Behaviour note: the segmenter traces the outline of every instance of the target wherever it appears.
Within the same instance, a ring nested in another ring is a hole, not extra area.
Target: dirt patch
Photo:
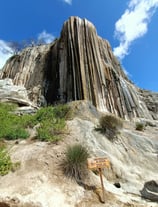
[[[0,202],[0,207],[10,207],[10,205],[6,203],[2,202]]]

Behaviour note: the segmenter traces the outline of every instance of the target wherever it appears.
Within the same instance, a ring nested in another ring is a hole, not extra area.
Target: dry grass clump
[[[85,147],[80,144],[76,144],[72,146],[70,146],[68,147],[65,154],[65,158],[62,163],[62,165],[63,171],[66,176],[76,180],[78,182],[82,180],[85,176],[85,173],[87,168],[86,163],[87,165],[87,159],[89,155],[88,151]]]
[[[112,141],[112,140],[117,137],[116,136],[119,132],[120,129],[123,128],[123,121],[119,118],[113,115],[110,114],[102,116],[99,120],[99,127],[98,125],[97,130],[104,134],[106,134],[108,138]]]
[[[139,131],[143,131],[145,129],[145,125],[141,122],[137,122],[135,126],[135,129]]]

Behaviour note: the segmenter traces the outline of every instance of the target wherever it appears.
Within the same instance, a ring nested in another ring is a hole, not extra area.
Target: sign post
[[[102,174],[102,170],[103,169],[99,168],[100,180],[101,180],[102,192],[102,196],[103,194],[102,198],[102,202],[105,203],[105,191],[103,181]]]
[[[88,167],[90,170],[98,169],[99,171],[100,178],[102,190],[102,202],[105,203],[105,191],[103,182],[102,171],[103,168],[108,168],[110,167],[110,163],[108,159],[106,158],[89,158],[87,159]]]

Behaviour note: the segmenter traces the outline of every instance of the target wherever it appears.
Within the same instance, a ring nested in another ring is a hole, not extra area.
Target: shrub
[[[139,122],[137,122],[135,128],[135,129],[139,131],[143,131],[145,129],[145,125],[143,123]]]
[[[41,122],[40,126],[37,130],[37,135],[39,140],[44,141],[51,141],[55,142],[61,139],[61,134],[65,133],[64,132],[65,124],[65,120],[61,119],[57,119],[59,120],[55,120],[57,121],[53,123],[53,119],[50,123],[50,121],[45,121]]]
[[[57,141],[61,139],[61,134],[65,133],[64,132],[65,127],[66,123],[66,119],[67,119],[70,108],[66,105],[58,105],[54,107],[51,107],[51,106],[40,109],[37,113],[36,118],[40,123],[40,127],[37,129],[38,137],[41,141],[53,141],[53,142]]]
[[[57,118],[64,119],[62,118],[66,119],[70,118],[71,114],[70,113],[70,107],[68,105],[64,104],[60,104],[58,105],[53,108],[54,117],[55,116]]]
[[[7,174],[12,168],[13,164],[12,165],[11,159],[5,147],[6,146],[1,145],[3,146],[0,146],[0,175],[2,175],[2,176]]]
[[[80,144],[75,144],[77,145],[69,146],[66,151],[66,156],[62,164],[63,170],[65,175],[76,180],[76,181],[80,181],[84,178],[86,170],[86,165],[89,154],[86,148]]]
[[[3,176],[7,174],[11,171],[13,172],[17,170],[17,168],[18,170],[20,166],[20,162],[18,162],[12,163],[11,158],[6,148],[6,146],[5,142],[1,141],[0,142],[0,175]]]
[[[14,140],[19,138],[24,139],[25,139],[29,137],[29,133],[24,129],[20,128],[18,126],[16,127],[15,127],[11,128],[13,127],[8,127],[8,129],[4,136],[2,136],[8,140]]]
[[[37,111],[35,115],[29,115],[27,114],[19,116],[14,113],[13,113],[17,105],[0,103],[0,138],[5,138],[9,140],[21,138],[24,139],[30,136],[26,128],[32,128],[39,123],[41,125],[40,126],[37,130],[37,138],[38,138],[43,141],[56,141],[60,139],[60,135],[63,134],[64,129],[66,124],[66,120],[69,116],[70,108],[66,105],[58,105],[54,107],[51,106],[42,108]]]
[[[16,105],[12,104],[8,104],[0,103],[0,134],[0,138],[12,139],[23,138],[27,138],[29,135],[26,130],[22,125],[21,117],[13,113],[16,107]]]
[[[47,106],[49,107],[44,107],[39,109],[35,115],[35,119],[37,122],[38,123],[42,121],[49,120],[53,119],[54,118],[53,107],[51,106]]]
[[[99,127],[98,125],[97,130],[101,131],[104,135],[105,133],[109,139],[112,140],[115,138],[119,131],[123,126],[123,123],[121,119],[113,115],[104,115],[106,116],[102,116],[99,120]]]
[[[38,110],[35,116],[35,119],[39,122],[46,120],[51,120],[55,118],[58,119],[67,119],[68,117],[69,111],[70,113],[70,107],[69,109],[68,105],[61,105],[63,104],[55,106],[54,107],[50,106],[42,108]]]

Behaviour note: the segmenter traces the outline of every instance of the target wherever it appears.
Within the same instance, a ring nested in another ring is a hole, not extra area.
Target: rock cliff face
[[[1,73],[0,78],[12,78],[14,85],[21,85],[26,87],[30,100],[37,104],[41,105],[45,103],[52,104],[58,102],[68,102],[74,100],[88,100],[101,111],[108,111],[126,119],[137,117],[142,117],[151,119],[155,119],[158,117],[151,113],[148,104],[144,101],[148,99],[140,95],[139,89],[134,86],[128,79],[124,73],[117,59],[113,54],[109,43],[98,36],[94,25],[85,19],[81,19],[77,17],[70,17],[69,20],[64,23],[60,38],[54,41],[52,44],[26,48],[18,55],[14,56],[8,60]]]

